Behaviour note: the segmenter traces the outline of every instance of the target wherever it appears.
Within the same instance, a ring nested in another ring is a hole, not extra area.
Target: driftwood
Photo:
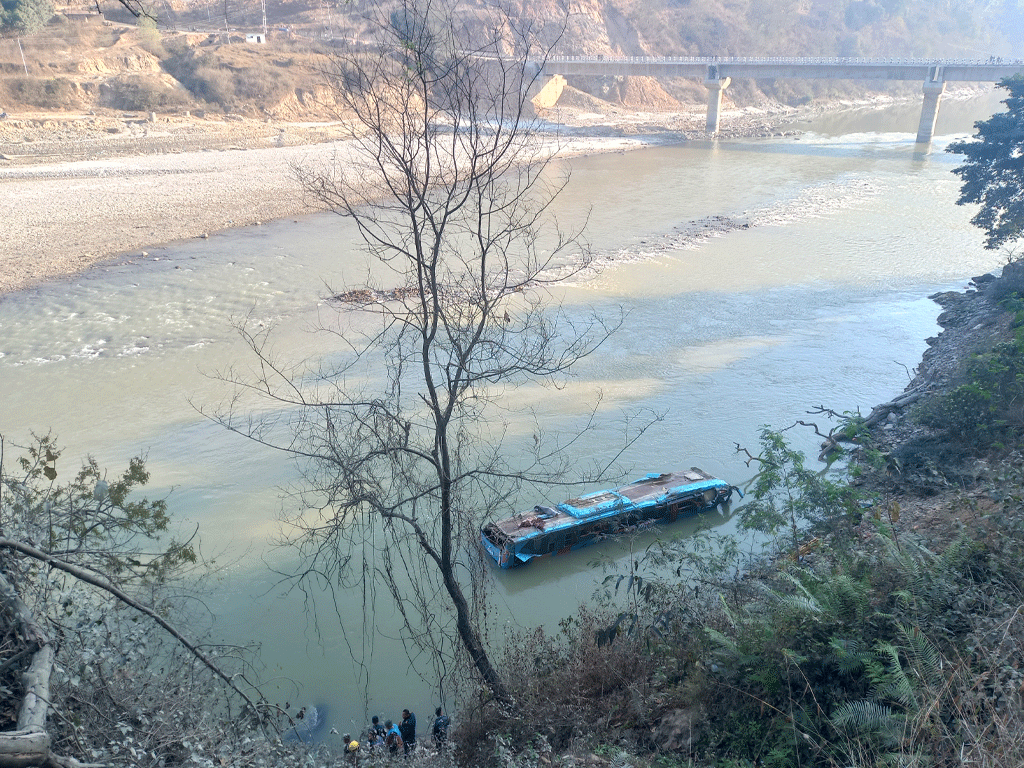
[[[54,659],[54,650],[51,642],[11,583],[0,572],[0,606],[12,614],[27,645],[34,650],[32,662],[23,677],[25,694],[19,714],[16,731],[0,733],[0,768],[103,768],[102,764],[86,764],[69,757],[55,755],[50,752],[51,739],[46,729],[46,716],[50,701],[49,681]],[[254,713],[260,712],[256,704],[238,686],[234,679],[223,671],[205,654],[155,611],[137,601],[114,585],[81,567],[65,562],[28,544],[0,536],[0,548],[16,551],[70,574],[82,581],[106,591],[122,603],[151,618],[173,637],[245,701]]]
[[[107,592],[123,604],[148,617],[156,623],[186,649],[201,663],[219,678],[247,704],[251,712],[258,714],[261,710],[256,703],[241,689],[233,677],[219,668],[214,661],[158,613],[147,606],[139,602],[107,580],[81,567],[64,561],[44,551],[23,542],[0,536],[0,549],[6,549],[21,553],[71,575],[77,579]],[[0,768],[5,768],[1,762]]]
[[[869,428],[876,425],[892,411],[903,408],[919,400],[927,392],[927,387],[921,386],[904,392],[890,402],[879,405],[874,408],[865,420],[865,426]]]
[[[45,726],[49,704],[49,682],[54,660],[54,651],[52,643],[12,584],[0,572],[0,610],[4,610],[12,616],[28,648],[33,651],[29,667],[23,676],[24,693],[15,731],[0,732],[0,768],[104,768],[103,764],[83,763],[73,758],[54,754],[50,750],[51,738]]]
[[[906,391],[889,402],[875,406],[863,422],[863,426],[868,429],[877,425],[893,411],[904,408],[922,398],[928,391],[928,385],[922,385]],[[797,420],[795,424],[813,428],[816,434],[823,439],[818,459],[822,462],[827,462],[831,459],[833,454],[839,451],[841,443],[858,443],[856,438],[848,437],[843,434],[842,425],[833,428],[827,433],[821,431],[817,424],[801,420]],[[819,406],[810,413],[828,415],[831,419],[841,416],[833,410]]]
[[[46,715],[49,698],[49,682],[53,659],[53,651],[51,642],[37,622],[28,606],[22,601],[13,585],[0,573],[0,604],[13,618],[25,643],[34,650],[29,668],[23,675],[24,694],[15,731],[0,733],[0,768],[19,768],[31,766],[46,766],[50,757],[50,737],[46,729]]]
[[[875,406],[864,421],[864,427],[869,429],[877,425],[892,412],[903,408],[915,402],[925,395],[927,391],[927,386],[921,386],[906,391],[889,402]],[[818,432],[824,439],[818,461],[827,462],[832,454],[840,449],[840,443],[855,441],[833,431],[826,435]]]

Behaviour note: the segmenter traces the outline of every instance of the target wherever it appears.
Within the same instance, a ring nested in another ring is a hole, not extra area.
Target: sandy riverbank
[[[3,252],[0,258],[0,292],[19,290],[50,279],[71,275],[118,254],[141,256],[144,248],[205,235],[228,228],[246,226],[317,211],[303,199],[295,167],[318,165],[345,151],[345,144],[333,143],[284,148],[195,152],[41,165],[0,172],[0,220],[4,221]],[[644,145],[640,138],[594,138],[570,143],[568,148],[575,153],[621,151]]]
[[[79,140],[51,140],[44,151],[31,155],[0,151],[0,219],[3,223],[3,244],[0,253],[0,293],[20,290],[41,282],[77,273],[114,256],[141,257],[144,249],[179,240],[200,237],[228,228],[246,226],[315,211],[304,201],[294,169],[322,163],[345,151],[345,144],[325,131],[305,138],[319,143],[267,147],[285,132],[268,128],[259,140],[224,145],[223,140],[204,136],[185,137],[168,153],[169,141],[150,142],[157,154],[132,154],[134,146],[110,142],[111,157],[104,157],[103,138],[91,134]],[[617,135],[570,136],[564,145],[567,153],[623,151],[666,138]],[[191,140],[197,151],[186,151]],[[137,142],[136,152],[147,150]]]
[[[345,150],[340,126],[329,124],[272,124],[254,121],[159,119],[154,123],[138,118],[100,118],[93,116],[14,116],[0,124],[0,220],[4,224],[0,256],[0,294],[75,274],[114,257],[145,258],[142,252],[166,243],[205,236],[228,228],[246,226],[316,212],[303,198],[294,169],[324,163]],[[652,144],[682,141],[703,135],[703,107],[683,113],[644,113],[622,109],[600,114],[580,110],[559,114],[558,140],[564,155],[624,151]],[[797,113],[779,106],[769,110],[744,110],[726,115],[727,136],[770,135]]]

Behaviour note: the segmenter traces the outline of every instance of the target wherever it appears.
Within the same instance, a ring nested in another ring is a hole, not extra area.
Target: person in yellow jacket
[[[351,760],[352,765],[357,765],[358,758],[359,742],[351,738],[350,734],[343,734],[343,741],[346,745],[344,750],[346,758]]]

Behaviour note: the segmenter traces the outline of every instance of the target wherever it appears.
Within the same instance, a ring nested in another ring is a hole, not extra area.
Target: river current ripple
[[[982,249],[982,236],[968,223],[972,210],[957,206],[956,158],[941,149],[991,112],[991,98],[967,110],[924,157],[913,144],[913,116],[879,111],[853,133],[815,124],[798,137],[706,142],[571,159],[572,179],[553,211],[569,226],[589,218],[588,235],[599,269],[575,280],[558,294],[571,316],[595,309],[627,313],[624,326],[562,391],[527,386],[503,394],[510,444],[529,439],[531,424],[514,416],[533,408],[551,431],[571,430],[599,399],[600,424],[575,458],[584,462],[612,455],[621,442],[623,414],[647,408],[665,417],[626,458],[628,475],[697,465],[738,485],[751,477],[734,444],[753,446],[762,425],[787,426],[815,405],[866,411],[902,390],[936,328],[937,307],[926,297],[936,290],[961,288],[971,276],[999,267],[1001,256]],[[446,693],[406,665],[393,608],[363,612],[361,594],[341,594],[341,603],[356,607],[343,630],[325,614],[316,632],[300,599],[279,592],[263,561],[282,557],[269,549],[279,514],[289,503],[280,490],[297,479],[297,468],[279,455],[223,431],[197,412],[229,396],[215,372],[253,364],[234,328],[242,320],[274,328],[275,347],[292,360],[313,359],[333,349],[312,330],[340,309],[326,298],[363,280],[367,268],[351,227],[336,216],[317,215],[222,233],[206,240],[154,248],[146,259],[122,260],[74,278],[3,297],[0,309],[0,433],[15,443],[52,428],[66,447],[65,466],[87,453],[114,470],[135,453],[146,453],[154,484],[148,495],[165,496],[182,532],[198,528],[205,549],[232,563],[210,602],[213,634],[230,642],[259,641],[270,669],[296,682],[288,699],[327,705],[338,731],[359,730],[373,712],[430,711]],[[492,634],[556,622],[590,599],[604,572],[595,559],[615,565],[656,536],[685,536],[681,525],[633,542],[613,542],[493,578]],[[539,487],[519,507],[558,500]],[[374,649],[357,664],[348,657],[352,646]],[[735,524],[726,514],[715,521],[726,532]]]

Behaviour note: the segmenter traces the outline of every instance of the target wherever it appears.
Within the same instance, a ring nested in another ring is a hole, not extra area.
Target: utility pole
[[[267,21],[266,6],[266,0],[261,0],[262,10],[262,17],[263,27],[264,41],[268,40],[267,39],[268,29]]]
[[[321,0],[321,7],[326,13],[327,23],[325,28],[328,33],[327,37],[333,38],[333,23],[330,6],[330,0]]]
[[[26,76],[30,75],[29,74],[21,41],[20,36],[17,40],[20,53],[23,64],[23,66]]]

